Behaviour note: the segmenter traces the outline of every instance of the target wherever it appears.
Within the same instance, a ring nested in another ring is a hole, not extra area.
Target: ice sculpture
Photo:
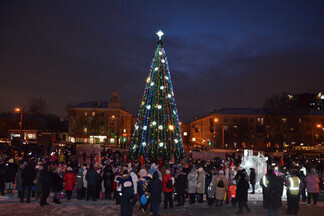
[[[242,161],[240,165],[241,168],[246,170],[246,171],[250,176],[250,168],[254,168],[256,173],[256,184],[255,188],[256,190],[261,188],[259,183],[262,176],[266,174],[267,170],[267,164],[266,159],[262,153],[260,152],[259,151],[257,156],[254,156],[253,154],[253,150],[251,150],[245,149],[242,157]]]

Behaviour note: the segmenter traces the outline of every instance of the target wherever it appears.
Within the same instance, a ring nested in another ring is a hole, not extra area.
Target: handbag
[[[129,198],[129,202],[132,206],[136,205],[137,200],[135,195],[134,194]]]

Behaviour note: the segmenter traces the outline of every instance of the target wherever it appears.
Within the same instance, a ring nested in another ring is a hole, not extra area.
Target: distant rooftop
[[[108,103],[110,102],[106,101],[102,101],[98,100],[99,101],[92,101],[88,102],[80,103],[76,105],[69,106],[68,108],[108,108]]]
[[[262,115],[266,113],[264,109],[260,108],[223,108],[219,110],[215,110],[211,113],[216,114],[228,114],[245,115]]]

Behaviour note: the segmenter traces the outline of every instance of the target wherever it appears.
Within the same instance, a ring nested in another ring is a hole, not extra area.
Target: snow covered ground
[[[50,206],[41,207],[33,197],[31,203],[20,203],[16,195],[9,197],[0,197],[0,216],[4,215],[13,216],[37,216],[41,215],[48,216],[87,216],[85,215],[94,216],[111,216],[120,215],[120,205],[115,205],[114,201],[101,200],[95,201],[77,201],[74,197],[69,202],[65,199],[61,200],[63,204],[59,205],[53,204],[51,198],[48,199]],[[174,215],[189,216],[194,215],[192,216],[227,215],[234,215],[237,211],[237,207],[233,207],[228,204],[221,208],[217,208],[214,206],[208,206],[206,202],[199,204],[197,203],[190,206],[187,200],[184,207],[175,207],[172,209],[163,209],[163,204],[161,204],[160,211],[160,215],[170,216]],[[267,215],[266,211],[262,208],[262,194],[260,193],[249,195],[249,201],[248,203],[252,211],[249,215]],[[324,203],[320,203],[316,206],[307,206],[305,202],[301,202],[299,215],[303,215],[322,216],[324,212]],[[138,202],[134,209],[134,215],[151,215],[148,213],[145,214],[140,211]],[[283,215],[287,210],[287,206],[286,202],[283,202],[283,206],[280,210],[280,214]]]

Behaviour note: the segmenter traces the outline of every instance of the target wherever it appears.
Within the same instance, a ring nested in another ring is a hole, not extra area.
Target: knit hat
[[[225,171],[221,170],[220,169],[219,174],[224,174],[224,172]]]
[[[166,174],[170,174],[170,170],[168,168],[166,171]]]
[[[203,167],[201,167],[196,171],[201,172],[203,171]]]

